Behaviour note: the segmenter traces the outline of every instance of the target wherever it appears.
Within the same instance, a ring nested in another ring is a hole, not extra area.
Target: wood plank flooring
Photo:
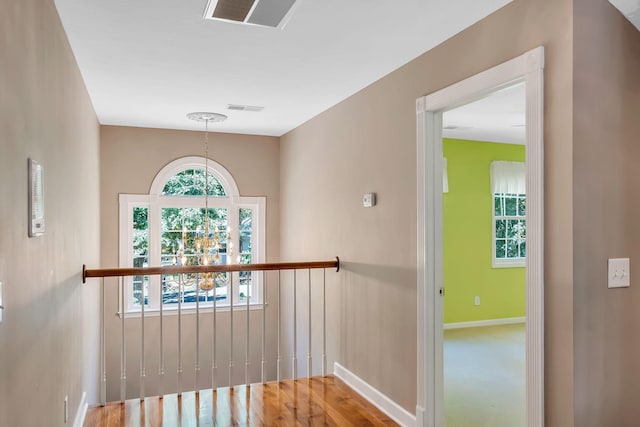
[[[289,380],[229,388],[221,388],[215,391],[204,390],[197,394],[193,392],[184,393],[180,396],[168,394],[161,399],[157,397],[147,398],[143,401],[137,399],[89,408],[85,421],[84,427],[114,427],[125,426],[140,427],[169,426],[348,426],[397,426],[397,424],[336,377],[331,375],[326,377],[314,377],[310,379]]]

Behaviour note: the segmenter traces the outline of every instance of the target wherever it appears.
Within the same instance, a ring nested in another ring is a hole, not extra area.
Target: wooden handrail
[[[83,264],[83,284],[89,278],[131,276],[144,276],[151,275],[174,274],[221,272],[257,271],[280,270],[314,269],[319,268],[335,268],[338,273],[340,266],[340,261],[338,256],[335,261],[294,262],[276,263],[240,264],[210,265],[202,266],[169,266],[151,267],[88,269]]]

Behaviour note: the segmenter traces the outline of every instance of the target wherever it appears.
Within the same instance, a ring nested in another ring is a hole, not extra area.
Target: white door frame
[[[442,162],[442,112],[484,97],[495,91],[518,82],[525,82],[526,86],[527,250],[526,273],[526,397],[527,427],[542,427],[544,422],[544,266],[543,215],[544,211],[543,124],[543,87],[544,47],[538,47],[516,58],[417,100],[417,234],[418,277],[417,286],[418,305],[417,342],[417,396],[416,419],[418,427],[444,427],[443,375],[443,299],[439,293],[443,285]]]

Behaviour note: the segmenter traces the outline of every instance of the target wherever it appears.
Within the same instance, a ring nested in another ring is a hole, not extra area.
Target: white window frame
[[[497,217],[495,213],[495,197],[511,197],[520,198],[521,194],[492,193],[492,268],[507,268],[526,267],[526,257],[508,258],[496,258],[496,246],[498,238],[496,234],[496,220],[524,220],[526,225],[526,215],[522,216],[518,215],[514,216],[510,216],[506,215],[506,210],[504,215]],[[508,243],[509,238],[505,237],[505,239]],[[506,228],[505,230],[505,235],[506,237]],[[526,195],[524,195],[526,201]]]
[[[231,174],[220,164],[210,159],[206,162],[204,157],[191,156],[175,160],[159,171],[152,183],[149,194],[119,194],[119,267],[124,268],[133,266],[133,209],[139,207],[148,208],[149,246],[149,264],[153,266],[160,265],[161,255],[160,241],[161,237],[161,228],[160,213],[163,208],[204,208],[204,196],[175,196],[161,195],[168,179],[180,172],[191,169],[204,170],[206,164],[208,172],[217,178],[224,188],[226,196],[209,196],[208,203],[210,209],[223,208],[228,210],[228,222],[232,227],[231,237],[238,252],[240,250],[239,239],[239,209],[244,208],[252,209],[252,263],[263,263],[266,257],[266,197],[244,197],[239,195],[238,188]],[[160,275],[151,275],[149,279],[149,300],[144,309],[146,315],[158,315],[160,310]],[[127,317],[139,316],[142,310],[133,303],[133,276],[124,277],[125,299],[125,313]],[[262,308],[261,280],[263,275],[252,271],[252,283],[250,306],[252,310]],[[246,309],[246,300],[241,301],[239,295],[239,272],[234,272],[233,277],[233,293],[234,309]],[[182,303],[182,313],[195,313],[196,303]],[[177,304],[164,304],[163,314],[177,314]],[[228,310],[230,298],[223,301],[217,301],[217,307],[222,311]],[[212,307],[213,302],[199,302],[200,308]],[[122,298],[120,294],[119,299],[119,313],[123,313]]]
[[[496,160],[490,163],[490,173],[492,201],[491,207],[492,211],[492,268],[515,268],[526,267],[526,257],[506,258],[496,258],[496,245],[497,241],[496,228],[495,201],[496,196],[507,197],[512,195],[516,197],[524,195],[526,200],[526,164],[522,162]],[[526,215],[522,216],[517,215],[517,204],[516,207],[516,216],[510,216],[506,215],[506,200],[505,203],[505,212],[498,218],[506,220],[524,220],[526,225]],[[507,244],[509,239],[505,237]]]

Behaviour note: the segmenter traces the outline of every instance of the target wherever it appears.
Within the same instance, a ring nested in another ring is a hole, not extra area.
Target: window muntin
[[[171,265],[176,261],[176,252],[184,238],[186,245],[185,256],[189,264],[195,263],[194,254],[189,252],[198,226],[204,224],[205,196],[195,194],[185,194],[182,187],[176,185],[179,194],[120,195],[121,240],[120,266]],[[242,197],[237,194],[237,187],[230,174],[221,166],[209,160],[210,178],[222,186],[222,190],[216,189],[218,196],[209,198],[209,218],[211,231],[218,229],[220,243],[220,263],[233,262],[249,263],[264,262],[265,197]],[[201,307],[211,306],[215,297],[218,307],[228,306],[232,292],[234,304],[246,304],[244,296],[249,294],[249,304],[259,304],[262,297],[259,292],[261,275],[248,273],[233,273],[233,290],[230,285],[231,273],[218,274],[216,290],[206,291],[198,288],[195,283],[196,275],[172,275],[126,278],[127,297],[125,311],[135,313],[141,309],[140,302],[144,298],[146,311],[159,310],[161,300],[165,311],[177,308],[178,299],[182,302],[183,309],[195,308],[196,295],[198,294]],[[190,175],[204,177],[204,159],[192,158],[179,159],[159,172],[152,186],[151,192],[167,188],[166,182],[184,171],[200,171]],[[230,235],[233,259],[228,259],[228,241]],[[184,280],[183,292],[178,291],[180,279]],[[209,184],[210,192],[216,187]],[[183,167],[188,162],[189,168]]]
[[[526,194],[494,193],[494,199],[493,222],[493,267],[511,267],[524,266],[526,262]]]

